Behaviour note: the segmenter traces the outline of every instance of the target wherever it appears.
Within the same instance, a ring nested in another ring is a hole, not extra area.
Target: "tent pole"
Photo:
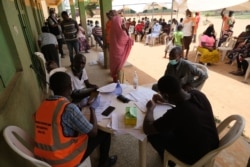
[[[171,11],[171,21],[172,23],[173,15],[173,4],[174,0],[172,0]]]

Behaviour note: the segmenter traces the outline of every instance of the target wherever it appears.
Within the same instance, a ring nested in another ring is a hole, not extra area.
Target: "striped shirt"
[[[70,18],[67,20],[63,20],[61,24],[62,31],[64,35],[66,41],[78,40],[77,39],[78,25],[76,21]]]
[[[77,136],[80,134],[84,134],[88,133],[92,130],[93,126],[85,117],[78,107],[73,103],[69,103],[65,108],[61,118],[62,120],[63,134],[66,136],[70,136],[72,137]],[[49,98],[50,99],[62,97],[63,96],[58,96],[56,95]],[[67,100],[66,97],[65,99]]]
[[[95,26],[92,30],[92,34],[95,36],[102,36],[102,28],[98,26]]]

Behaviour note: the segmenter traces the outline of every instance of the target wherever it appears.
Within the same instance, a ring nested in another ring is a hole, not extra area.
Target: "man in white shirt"
[[[93,26],[91,26],[91,20],[88,20],[87,27],[87,38],[88,36],[87,40],[90,40],[90,46],[93,47],[94,45],[94,35],[93,37],[92,32]]]
[[[147,35],[146,36],[145,44],[148,45],[148,43],[150,39],[150,38],[154,38],[159,37],[159,35],[161,31],[161,27],[163,27],[157,22],[159,21],[155,20],[155,23],[151,29],[151,33]]]
[[[44,26],[42,28],[42,35],[41,33],[38,39],[38,44],[41,49],[41,51],[43,54],[47,62],[50,61],[55,61],[59,67],[58,51],[57,50],[58,43],[56,38],[54,34],[49,33],[48,27]]]
[[[78,54],[74,57],[72,66],[70,71],[66,72],[70,75],[72,84],[72,93],[71,95],[73,102],[77,103],[86,98],[87,96],[87,98],[93,93],[97,94],[96,93],[96,91],[98,87],[96,85],[92,84],[88,81],[88,77],[87,73],[85,69],[86,61],[86,57],[82,54]],[[90,98],[89,100],[91,100]]]

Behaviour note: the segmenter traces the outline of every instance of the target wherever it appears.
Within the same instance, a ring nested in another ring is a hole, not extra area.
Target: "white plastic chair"
[[[37,167],[52,167],[47,163],[42,161],[35,158],[33,152],[34,142],[24,130],[16,126],[9,126],[5,128],[3,133],[4,137],[4,138],[13,151],[14,151],[23,158],[27,160],[33,164]]]
[[[220,139],[219,147],[216,149],[211,151],[205,155],[193,165],[189,165],[183,162],[182,162],[168,152],[166,150],[164,153],[164,167],[167,167],[169,159],[170,160],[171,160],[183,167],[213,167],[214,163],[214,160],[216,156],[219,152],[233,144],[237,139],[241,136],[245,126],[245,120],[242,116],[238,115],[232,115],[228,117],[222,122],[221,122],[217,128],[217,129]],[[227,127],[231,125],[232,122],[234,122],[234,124],[232,126],[226,133],[222,133]]]
[[[46,61],[43,54],[44,53],[38,52],[33,53],[35,54],[40,63],[45,74],[46,84],[46,92],[48,95],[49,91],[49,83],[48,85],[49,81],[49,75],[47,71],[46,65]]]
[[[195,61],[193,62],[197,62],[198,58],[199,55],[200,57],[201,53],[197,50],[201,42],[201,38],[203,34],[199,34],[198,37],[198,45],[196,45],[193,47],[193,51],[196,51],[195,56]]]
[[[135,34],[134,33],[135,26],[134,25],[130,25],[129,28],[128,32],[130,37],[133,35],[131,34]]]
[[[33,153],[34,143],[33,139],[22,129],[20,127],[14,126],[7,126],[4,130],[3,135],[7,143],[11,148],[14,151],[19,155],[33,164],[37,167],[50,167],[52,166],[43,161],[39,160],[35,158]],[[91,167],[91,164],[90,157],[87,157],[82,163],[77,166],[79,167]]]
[[[64,67],[57,67],[59,68],[52,69],[49,73],[49,77],[51,77],[54,73],[59,72],[65,72],[68,70]]]
[[[247,79],[250,73],[250,57],[244,59],[248,62],[248,67],[245,74],[244,78],[244,82],[247,82]]]
[[[152,37],[150,36],[149,42],[153,47],[155,44],[155,40],[159,41],[157,42],[160,43],[160,38],[158,34],[158,36]]]
[[[221,53],[221,61],[224,61],[225,57],[229,50],[230,52],[234,47],[236,43],[236,39],[235,39],[232,37],[228,37],[226,41],[225,42],[221,44],[221,46],[217,48]]]

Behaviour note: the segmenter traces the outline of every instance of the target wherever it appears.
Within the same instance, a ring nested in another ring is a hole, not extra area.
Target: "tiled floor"
[[[118,161],[114,167],[135,167],[139,166],[138,161],[138,141],[128,135],[124,135],[120,136],[112,136],[112,144],[110,152],[112,154],[118,154]],[[216,158],[215,165],[217,167],[246,167],[249,159],[250,151],[250,147],[248,143],[242,136],[235,143],[226,149],[221,152]],[[103,68],[98,65],[94,65],[87,63],[86,68],[88,72],[90,82],[95,83],[100,86],[107,84],[111,81],[109,74],[109,70]],[[159,158],[156,152],[152,148],[148,143],[147,162],[147,167],[159,167],[163,165]],[[88,62],[92,62],[97,60],[97,55],[100,50],[96,50],[94,47],[89,53],[85,54]],[[98,158],[96,151],[91,157],[92,161],[92,164],[94,167]],[[155,80],[147,74],[144,73],[145,76],[142,76],[143,72],[140,73],[140,78],[144,77],[144,79],[149,79],[150,83]],[[68,55],[66,58],[62,60],[62,64],[67,67],[69,66]],[[132,66],[126,71],[133,74],[133,71],[137,69],[136,67]],[[131,75],[127,73],[126,75]]]

